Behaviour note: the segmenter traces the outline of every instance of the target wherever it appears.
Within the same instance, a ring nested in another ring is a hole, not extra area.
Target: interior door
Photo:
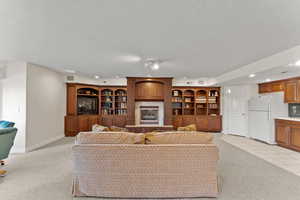
[[[242,136],[246,136],[248,131],[248,117],[247,119],[248,101],[250,97],[250,96],[247,92],[247,91],[251,91],[249,87],[250,86],[233,86],[231,87],[227,87],[223,89],[224,93],[225,93],[223,98],[224,104],[224,122],[226,123],[224,127],[224,132],[229,134],[233,134]]]

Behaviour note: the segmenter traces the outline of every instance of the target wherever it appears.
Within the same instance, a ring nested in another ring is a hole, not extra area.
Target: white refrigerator
[[[275,117],[288,117],[288,104],[284,104],[284,97],[283,92],[278,92],[276,93],[272,93],[261,95],[257,97],[250,99],[248,103],[248,133],[249,137],[258,140],[271,144],[276,144],[275,139]]]

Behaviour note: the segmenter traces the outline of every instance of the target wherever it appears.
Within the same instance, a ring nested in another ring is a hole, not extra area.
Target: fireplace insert
[[[140,124],[151,124],[155,125],[159,124],[159,107],[157,106],[140,106],[140,111],[141,115],[140,120]]]

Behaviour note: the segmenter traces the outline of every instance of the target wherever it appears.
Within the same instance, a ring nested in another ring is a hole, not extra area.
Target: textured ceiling
[[[136,55],[170,60],[167,64],[162,64],[160,70],[151,74],[155,76],[167,76],[196,78],[203,77],[215,77],[263,58],[300,44],[300,0],[253,0],[249,1],[231,0],[99,0],[0,0],[0,60],[19,60],[31,62],[57,69],[72,69],[85,74],[98,74],[103,77],[126,76],[144,76],[149,73],[141,63],[131,63],[119,61],[118,57],[126,55]]]

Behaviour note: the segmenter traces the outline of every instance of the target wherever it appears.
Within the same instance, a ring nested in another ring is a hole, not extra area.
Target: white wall
[[[58,139],[64,137],[64,116],[66,112],[66,87],[64,81],[64,76],[57,72],[50,70],[47,68],[28,63],[27,68],[27,123],[26,146],[26,150],[29,151],[42,146]]]
[[[12,152],[25,152],[26,144],[26,75],[27,77],[26,62],[15,62],[6,64],[6,75],[1,81],[1,119],[16,122],[15,127],[19,128],[16,136],[15,143],[13,147]]]
[[[0,113],[1,119],[15,122],[18,129],[14,145],[11,152],[14,153],[23,153],[35,149],[58,139],[64,137],[64,116],[66,112],[66,89],[64,77],[63,75],[47,68],[23,62],[12,62],[5,65],[5,77],[0,80]]]

